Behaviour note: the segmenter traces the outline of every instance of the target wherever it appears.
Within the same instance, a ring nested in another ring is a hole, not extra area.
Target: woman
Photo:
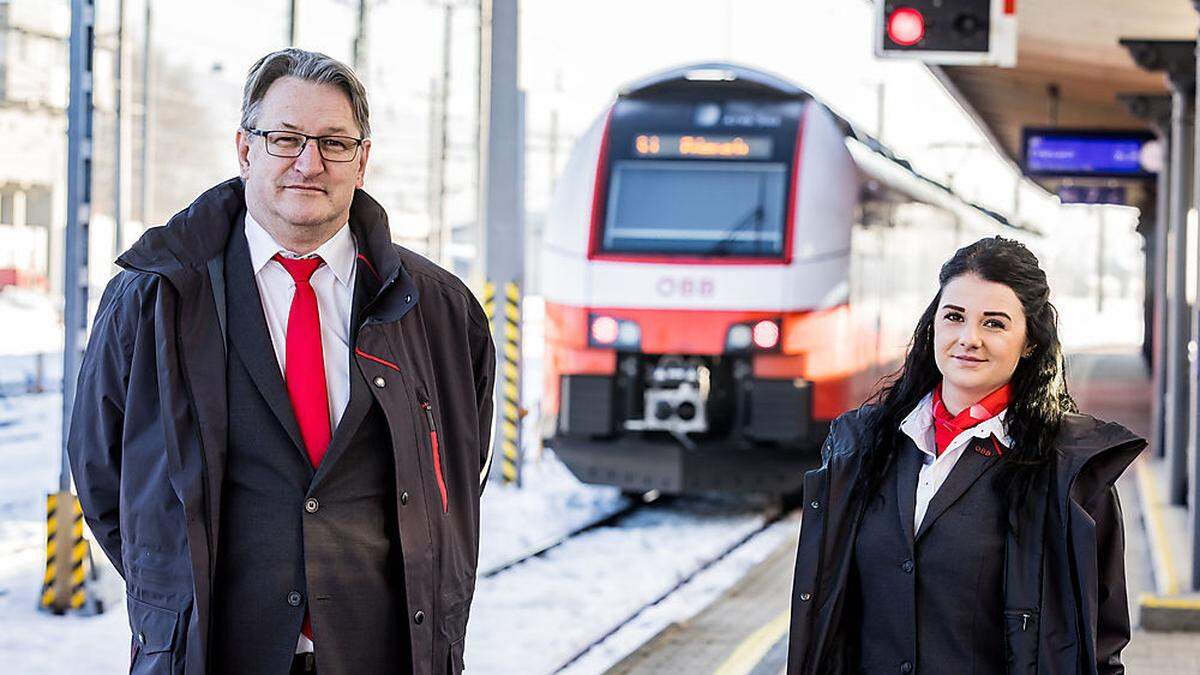
[[[1120,507],[1113,483],[1147,444],[1122,426],[1079,414],[1066,386],[1056,315],[1044,274],[1035,256],[1019,243],[995,237],[962,248],[940,269],[940,290],[920,318],[903,364],[867,405],[835,419],[823,449],[823,466],[805,476],[804,515],[794,579],[788,674],[835,673],[905,674],[1124,673],[1119,654],[1129,638]]]

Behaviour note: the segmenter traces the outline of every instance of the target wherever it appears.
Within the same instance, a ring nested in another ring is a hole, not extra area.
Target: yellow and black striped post
[[[47,494],[47,539],[46,568],[39,609],[56,614],[63,614],[69,611],[84,614],[97,614],[103,612],[103,605],[87,588],[88,576],[92,574],[89,542],[84,538],[83,513],[78,499],[71,491]]]
[[[501,390],[503,395],[501,428],[502,432],[502,475],[505,483],[521,486],[521,457],[520,428],[523,415],[520,392],[521,340],[521,298],[518,283],[510,281],[505,284],[505,315],[501,367],[503,378]]]
[[[482,299],[482,305],[489,323],[491,329],[495,311],[495,286],[493,282],[489,281],[484,284]]]

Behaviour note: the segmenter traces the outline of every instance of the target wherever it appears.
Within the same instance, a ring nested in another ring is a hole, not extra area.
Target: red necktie
[[[321,341],[319,312],[315,293],[309,281],[312,275],[324,262],[320,257],[293,259],[276,254],[274,257],[294,279],[296,287],[289,312],[286,334],[285,381],[307,454],[314,468],[318,467],[328,447],[331,437],[328,398]],[[301,633],[311,640],[312,632],[309,614],[306,610]]]
[[[941,384],[935,388],[933,395],[933,416],[935,428],[935,441],[939,457],[960,433],[998,414],[1006,408],[1009,402],[1011,389],[1010,384],[1006,384],[989,394],[980,401],[966,408],[956,415],[952,416],[941,399]],[[1000,446],[994,442],[997,452]]]
[[[274,258],[285,268],[294,279],[296,286],[289,313],[286,334],[285,381],[307,454],[314,468],[319,465],[328,447],[331,437],[328,397],[321,340],[319,313],[315,293],[309,282],[310,277],[323,262],[319,257],[292,259],[276,254]]]

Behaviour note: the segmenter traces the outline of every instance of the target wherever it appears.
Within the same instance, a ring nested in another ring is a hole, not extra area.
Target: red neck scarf
[[[1006,384],[989,394],[978,402],[966,408],[956,415],[951,415],[941,399],[941,383],[934,390],[932,403],[936,445],[938,457],[942,454],[953,440],[962,432],[997,415],[1006,408],[1009,402],[1011,389],[1010,385]]]

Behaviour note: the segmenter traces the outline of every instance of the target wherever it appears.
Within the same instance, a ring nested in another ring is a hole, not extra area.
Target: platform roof
[[[1020,160],[1021,129],[1025,126],[1053,126],[1050,85],[1058,85],[1057,126],[1129,129],[1146,129],[1148,123],[1131,115],[1117,99],[1117,94],[1167,94],[1165,75],[1141,71],[1118,41],[1123,38],[1195,40],[1200,16],[1190,0],[1017,0],[1018,22],[1018,56],[1016,68],[949,66],[932,69],[977,119],[997,149],[1015,162]]]

